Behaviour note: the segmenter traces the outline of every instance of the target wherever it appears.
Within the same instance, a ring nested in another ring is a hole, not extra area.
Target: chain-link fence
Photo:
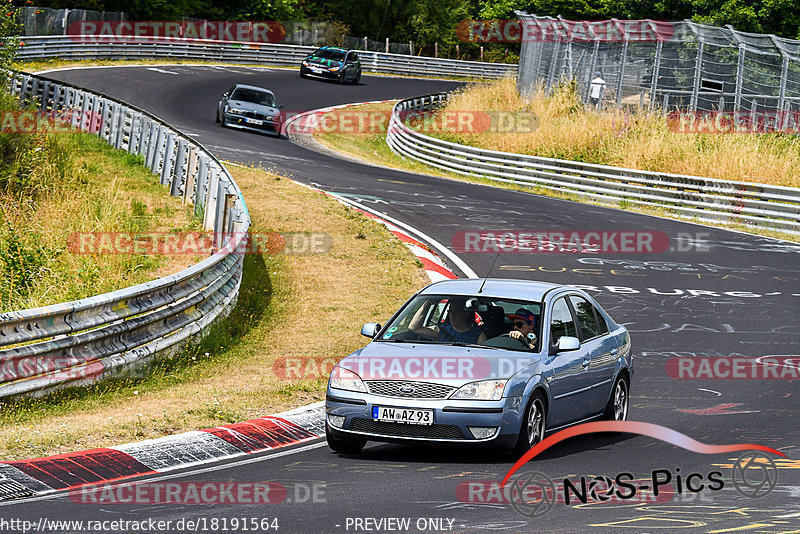
[[[518,10],[522,28],[522,43],[517,86],[523,95],[539,84],[549,91],[564,80],[574,80],[586,104],[600,93],[600,105],[630,105],[648,109],[732,112],[743,114],[777,113],[787,120],[800,111],[800,42],[771,35],[743,33],[730,27],[724,28],[684,21],[671,23],[651,20],[580,22],[532,15]]]
[[[280,21],[283,31],[283,36],[278,43],[306,46],[340,45],[346,48],[398,54],[413,54],[413,45],[409,43],[394,43],[387,40],[375,40],[365,37],[344,36],[341,25],[333,23],[313,21]],[[69,35],[80,29],[80,23],[96,21],[107,22],[131,22],[129,15],[123,12],[107,12],[79,9],[57,9],[34,7],[25,7],[20,9],[20,21],[23,28],[23,35],[28,36],[53,35]],[[186,18],[183,22],[204,22],[199,19]]]

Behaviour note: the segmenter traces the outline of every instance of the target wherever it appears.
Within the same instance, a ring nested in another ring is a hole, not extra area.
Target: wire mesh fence
[[[565,80],[574,81],[585,103],[589,104],[599,95],[598,106],[627,105],[650,109],[731,112],[743,115],[772,114],[779,130],[800,113],[800,42],[771,35],[753,34],[688,21],[666,22],[649,20],[581,22],[532,15],[522,11],[516,11],[523,27],[518,82],[518,88],[524,95],[541,84],[548,92]]]

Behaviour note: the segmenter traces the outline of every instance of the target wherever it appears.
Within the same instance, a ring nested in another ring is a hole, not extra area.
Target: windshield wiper
[[[484,348],[495,350],[499,350],[501,348],[499,347],[494,347],[483,345],[466,343],[464,342],[452,342],[448,344],[451,346],[467,347]]]

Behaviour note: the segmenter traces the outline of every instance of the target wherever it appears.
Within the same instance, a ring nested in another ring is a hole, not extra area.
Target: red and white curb
[[[328,192],[296,181],[294,182],[329,196],[387,227],[389,231],[404,243],[415,257],[421,262],[431,282],[459,278],[456,274],[446,266],[436,253],[426,244],[411,235],[411,227],[403,224],[407,230],[379,215],[371,212],[359,204],[334,193]],[[330,111],[367,104],[387,103],[394,100],[380,100],[345,104],[312,110],[292,117],[284,125],[283,134],[296,133],[312,135],[320,123],[320,118]],[[428,242],[446,255],[464,272],[467,277],[476,277],[475,273],[459,258],[434,240],[427,238]],[[413,231],[418,235],[425,235],[418,231]]]
[[[167,472],[208,463],[221,461],[307,442],[324,436],[324,401],[285,412],[252,420],[112,447],[89,450],[35,459],[0,463],[0,501],[41,495],[90,485]]]

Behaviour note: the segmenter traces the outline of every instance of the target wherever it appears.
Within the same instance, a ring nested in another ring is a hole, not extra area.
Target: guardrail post
[[[210,178],[209,158],[201,153],[199,156],[198,171],[195,188],[194,207],[194,214],[204,214],[207,195],[208,186]]]
[[[149,167],[153,173],[158,174],[160,170],[163,156],[162,147],[164,143],[164,134],[165,136],[164,128],[153,123],[153,127],[155,130],[155,138],[151,134],[150,143],[151,159]],[[156,142],[152,142],[154,138]]]
[[[197,147],[194,145],[190,145],[188,149],[187,166],[186,180],[184,185],[183,194],[183,199],[184,203],[190,203],[194,204],[194,199],[197,175],[198,177],[198,166]]]
[[[141,114],[134,112],[131,117],[131,124],[127,150],[130,154],[134,154],[138,153],[141,129]]]
[[[119,147],[115,143],[118,130],[120,126],[120,119],[119,106],[115,104],[109,107],[111,117],[110,122],[110,127],[106,136],[106,141],[108,142],[117,148]]]
[[[209,178],[206,189],[206,199],[204,203],[204,229],[208,231],[215,231],[215,217],[217,212],[218,188],[220,169],[215,167],[209,169]]]
[[[86,92],[82,91],[80,92],[81,98],[81,113],[80,122],[78,123],[78,127],[83,130],[88,129],[90,123],[94,121],[89,114],[90,112],[90,105],[88,96]]]
[[[185,186],[185,179],[188,175],[188,171],[186,157],[186,153],[188,141],[186,139],[180,138],[178,141],[178,148],[175,160],[175,166],[174,177],[172,181],[170,193],[173,196],[182,196],[182,192]]]
[[[91,112],[92,122],[93,126],[99,119],[98,132],[89,132],[99,135],[104,127],[103,118],[99,115],[100,103],[100,98],[93,95],[91,97]]]
[[[49,81],[41,81],[42,89],[40,95],[40,111],[47,111],[49,97],[49,93],[51,85]]]
[[[163,154],[160,177],[160,183],[171,187],[178,169],[173,166],[178,163],[173,161],[174,153],[174,146],[176,142],[176,136],[172,133],[168,133],[166,137],[165,150]]]

